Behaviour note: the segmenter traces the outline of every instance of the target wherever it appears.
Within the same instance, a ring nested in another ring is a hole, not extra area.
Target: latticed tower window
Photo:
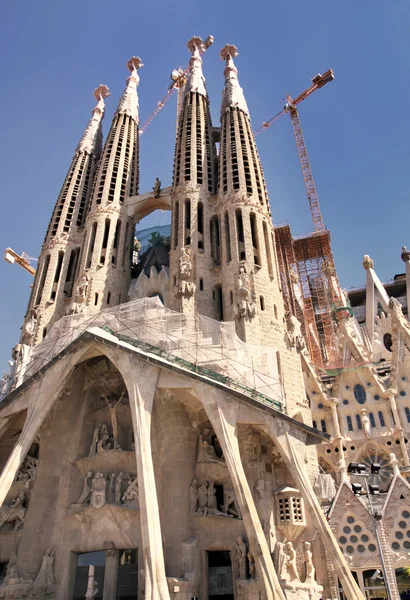
[[[278,524],[285,525],[305,525],[305,520],[303,499],[299,490],[289,487],[285,487],[277,492],[277,510]]]

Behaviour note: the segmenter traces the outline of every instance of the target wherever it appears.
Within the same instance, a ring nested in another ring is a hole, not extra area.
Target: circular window
[[[355,525],[354,527],[354,531],[357,533],[361,532],[361,526],[359,525]]]
[[[410,547],[410,542],[406,540],[403,544],[404,548],[409,549]]]
[[[350,527],[346,526],[343,528],[343,532],[347,534],[350,533],[351,529]]]
[[[393,542],[392,544],[392,548],[395,550],[399,550],[400,548],[400,544],[397,542]]]
[[[354,523],[354,519],[355,521],[354,517],[350,516],[347,518],[347,522],[350,524]],[[350,529],[349,527],[349,531],[350,533]]]
[[[395,533],[395,537],[400,540],[403,538],[403,533],[401,531],[398,531]]]
[[[408,518],[410,517],[410,512],[406,510],[407,511],[403,511],[402,514],[402,516],[407,519]]]
[[[357,543],[358,539],[356,535],[352,535],[351,537],[350,535],[350,541],[353,543]]]
[[[350,554],[353,554],[354,553],[354,549],[353,546],[349,545],[346,548],[346,552]]]
[[[347,538],[345,536],[341,536],[339,537],[339,541],[341,544],[345,544],[347,542]]]
[[[346,399],[343,399],[343,403],[344,405],[348,405],[349,403],[350,402]]]
[[[363,386],[357,383],[354,387],[354,395],[357,402],[361,405],[365,404],[366,400],[366,394],[365,390]]]
[[[369,539],[368,535],[364,534],[361,536],[361,540],[364,542],[367,542]]]
[[[365,547],[363,545],[359,544],[357,547],[358,552],[363,553],[365,551]]]
[[[373,544],[369,544],[368,548],[370,552],[375,552],[376,548],[377,547]]]
[[[383,337],[383,342],[386,349],[390,352],[392,352],[392,337],[390,333],[386,333]]]
[[[400,396],[404,397],[405,395],[406,397],[406,392],[402,390],[401,392],[400,390]]]
[[[405,521],[400,521],[399,523],[399,527],[402,529],[406,529],[407,526]]]
[[[406,377],[404,376],[401,378],[404,382],[406,379]]]
[[[374,400],[379,400],[380,398],[380,396],[378,395],[374,395]]]
[[[323,408],[323,404],[321,403],[318,404],[318,409],[322,409]]]

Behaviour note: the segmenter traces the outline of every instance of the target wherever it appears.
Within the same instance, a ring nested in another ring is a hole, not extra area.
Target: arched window
[[[237,209],[235,212],[236,222],[236,230],[238,249],[238,254],[239,260],[246,260],[246,256],[244,238],[244,231],[242,215],[241,209]]]
[[[361,405],[365,404],[366,400],[366,394],[365,390],[362,385],[358,384],[357,383],[354,387],[354,395],[357,402]]]
[[[392,337],[390,333],[386,333],[383,337],[383,342],[386,349],[390,352],[392,352],[392,347],[393,343],[392,341]]]
[[[198,242],[198,249],[204,249],[204,213],[203,204],[202,202],[198,202],[197,209],[197,220]]]
[[[362,428],[361,416],[358,414],[356,414],[356,419],[357,427],[360,431]]]
[[[186,199],[184,205],[185,212],[184,215],[184,244],[185,246],[189,246],[191,242],[191,201],[190,199]]]
[[[231,260],[231,248],[230,233],[230,229],[229,216],[227,211],[226,210],[224,217],[225,238],[226,246],[226,261],[228,264]]]
[[[353,431],[353,425],[351,416],[348,416],[346,417],[348,429],[349,431]]]
[[[376,426],[374,415],[371,411],[369,414],[369,418],[370,422],[372,428],[375,428]]]
[[[378,414],[379,419],[380,423],[380,426],[383,427],[385,426],[385,422],[384,417],[382,411],[379,411]]]
[[[178,241],[179,221],[179,203],[177,200],[175,203],[173,218],[174,234],[174,249],[176,249],[178,245]]]
[[[326,422],[323,418],[321,421],[321,431],[324,433],[328,432],[327,431],[326,426]]]
[[[259,250],[259,244],[257,228],[257,224],[256,217],[255,213],[250,213],[250,218],[251,234],[253,250],[254,259],[254,263],[259,266],[261,265]]]

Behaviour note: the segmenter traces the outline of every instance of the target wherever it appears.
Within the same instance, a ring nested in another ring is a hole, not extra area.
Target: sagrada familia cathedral
[[[14,347],[11,373],[1,381],[0,426],[0,599],[150,599],[361,600],[374,598],[405,599],[410,591],[410,500],[408,439],[410,434],[410,326],[406,317],[410,290],[410,253],[402,249],[406,273],[386,287],[378,279],[371,257],[365,256],[366,287],[347,293],[339,287],[327,231],[293,239],[288,225],[275,228],[245,96],[239,84],[235,45],[226,45],[219,53],[225,64],[220,126],[212,125],[201,57],[202,40],[194,36],[188,43],[191,56],[177,132],[172,186],[139,194],[139,119],[138,94],[140,58],[134,56],[126,63],[130,72],[104,144],[101,130],[108,88],[101,84],[95,91],[97,104],[77,147],[49,223],[19,343]],[[135,261],[134,224],[156,209],[171,210],[171,237],[154,244]],[[317,265],[315,277],[308,269]]]

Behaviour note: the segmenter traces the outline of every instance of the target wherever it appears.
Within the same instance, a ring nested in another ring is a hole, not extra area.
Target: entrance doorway
[[[90,565],[94,565],[94,580],[97,582],[98,590],[95,600],[102,600],[104,584],[105,568],[105,561],[106,555],[105,551],[99,551],[80,554],[78,554],[73,600],[85,600],[87,590],[89,569]]]
[[[138,596],[137,592],[138,588],[137,549],[131,549],[129,550],[119,550],[119,555],[118,570],[116,592],[116,600],[137,600]]]
[[[208,551],[208,600],[215,600],[220,599],[227,600],[234,600],[231,557],[229,551]]]

